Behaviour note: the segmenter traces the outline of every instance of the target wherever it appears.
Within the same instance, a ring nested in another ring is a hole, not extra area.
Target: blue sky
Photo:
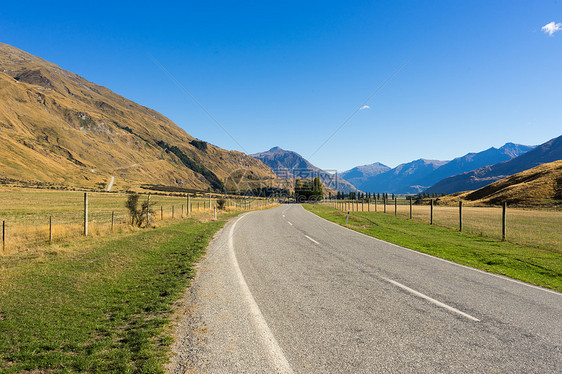
[[[229,1],[129,2],[32,2],[3,4],[0,16],[0,41],[44,58],[139,103],[163,113],[192,135],[224,148],[254,153],[278,146],[298,152],[320,168],[340,171],[377,161],[392,166],[420,158],[444,160],[510,142],[537,145],[562,134],[562,29],[562,1],[305,1]],[[231,135],[234,141],[153,62],[151,56],[166,68]],[[360,110],[323,147],[319,146],[394,73],[394,77],[365,104],[371,108]]]

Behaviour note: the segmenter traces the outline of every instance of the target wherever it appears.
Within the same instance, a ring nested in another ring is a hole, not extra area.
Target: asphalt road
[[[562,373],[562,294],[458,265],[365,236],[324,220],[296,205],[285,205],[275,209],[248,213],[230,222],[212,242],[187,301],[192,307],[180,323],[180,338],[174,348],[178,352],[169,371],[177,373],[330,373]]]

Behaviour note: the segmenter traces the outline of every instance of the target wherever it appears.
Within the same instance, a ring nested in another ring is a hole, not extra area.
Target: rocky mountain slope
[[[143,185],[161,185],[200,190],[221,189],[224,181],[232,173],[243,173],[258,178],[274,177],[273,171],[261,162],[240,152],[228,151],[192,137],[162,114],[133,102],[58,66],[6,44],[0,44],[0,178],[4,181],[14,180],[84,188],[104,188],[111,176],[115,178],[115,189],[137,188]]]

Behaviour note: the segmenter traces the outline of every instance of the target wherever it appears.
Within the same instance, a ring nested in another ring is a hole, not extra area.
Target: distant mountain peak
[[[278,146],[275,146],[271,148],[268,152],[284,151],[283,149]]]

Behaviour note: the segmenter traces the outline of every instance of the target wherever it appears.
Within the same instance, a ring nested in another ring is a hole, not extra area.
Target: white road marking
[[[480,322],[480,320],[455,308],[434,299],[426,295],[412,289],[400,283],[390,279],[382,278],[384,280],[412,294],[419,297],[431,302],[432,303],[471,320],[476,322]]]
[[[325,221],[338,227],[343,228],[352,232],[363,236],[395,247],[400,249],[409,251],[418,255],[429,257],[435,260],[438,260],[444,262],[473,271],[478,272],[483,274],[501,279],[539,290],[557,295],[562,296],[560,292],[538,286],[497,274],[491,273],[478,269],[464,265],[456,263],[452,261],[444,259],[421,252],[416,251],[412,249],[400,246],[368,235],[351,229],[342,225],[336,223],[328,220],[302,208],[307,212]]]
[[[305,237],[314,243],[319,245],[320,243],[315,240],[307,235],[304,235]]]
[[[293,224],[289,221],[287,221],[289,225],[293,226]]]
[[[235,254],[233,240],[234,228],[241,217],[236,220],[230,228],[228,236],[228,246],[234,269],[238,279],[241,290],[247,300],[250,309],[250,313],[253,318],[258,334],[261,336],[263,345],[266,348],[271,359],[276,368],[276,373],[294,373],[288,362],[282,350],[266,322],[255,300],[252,295],[241,271]]]

